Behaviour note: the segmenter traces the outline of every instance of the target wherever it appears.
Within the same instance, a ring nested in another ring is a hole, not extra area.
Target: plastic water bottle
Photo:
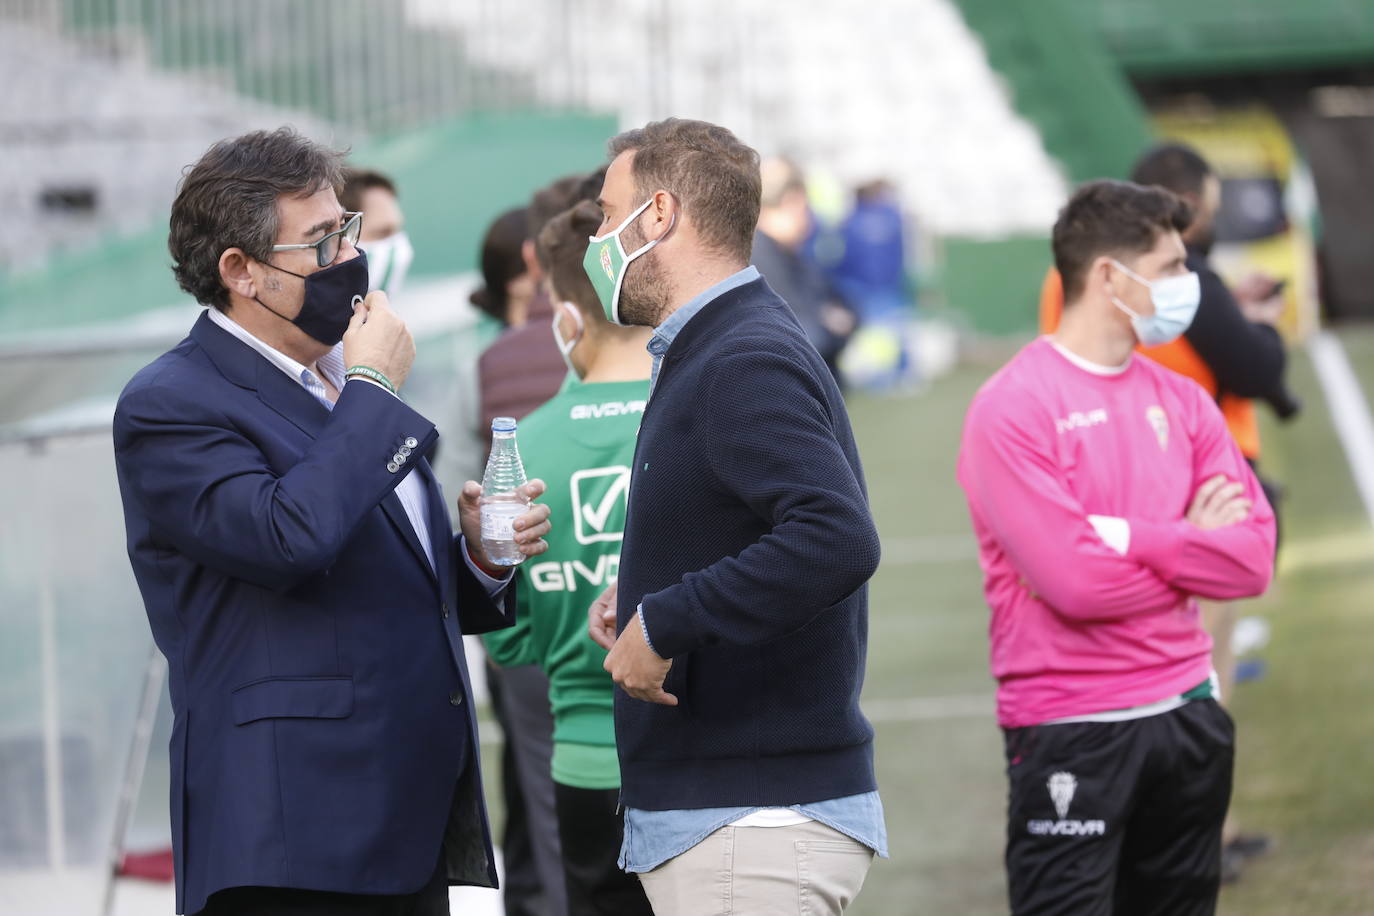
[[[492,420],[492,448],[484,473],[481,504],[481,539],[484,552],[492,563],[504,566],[518,565],[525,559],[514,539],[513,521],[528,510],[528,502],[519,489],[526,483],[526,476],[516,443],[516,420],[510,417],[497,417]]]

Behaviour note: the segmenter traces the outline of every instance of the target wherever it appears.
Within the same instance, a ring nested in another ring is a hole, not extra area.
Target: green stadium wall
[[[1141,149],[1150,142],[1150,128],[1142,103],[1117,62],[1111,57],[1100,36],[1085,24],[1083,15],[1066,0],[1037,0],[1033,4],[1001,0],[955,0],[968,25],[980,35],[990,64],[1007,81],[1016,110],[1039,130],[1046,149],[1062,166],[1074,182],[1126,173]]]
[[[395,179],[416,253],[412,277],[451,275],[476,268],[480,241],[492,218],[507,209],[525,204],[533,191],[564,174],[592,169],[605,160],[605,143],[617,130],[614,117],[576,113],[510,113],[474,114],[423,129],[359,143],[350,156],[350,163],[379,169]],[[44,268],[0,278],[0,334],[61,329],[115,321],[186,300],[172,278],[165,222],[136,235],[114,239],[90,249],[55,257]]]
[[[1073,184],[1101,177],[1124,175],[1152,138],[1147,112],[1119,63],[1108,50],[1094,22],[1069,0],[1038,0],[1034,3],[1009,3],[1004,0],[954,0],[969,26],[980,35],[990,66],[1005,79],[1015,110],[1038,130],[1045,147]],[[1036,331],[1039,291],[1051,256],[1047,225],[1044,235],[1028,234],[999,239],[949,238],[943,240],[938,286],[948,307],[963,316],[967,328],[983,336],[1025,335]]]
[[[1049,237],[1028,235],[995,240],[948,238],[942,244],[941,276],[938,284],[946,306],[963,316],[971,330],[985,336],[1023,336],[1034,332],[1038,325],[1039,292],[1051,259]]]
[[[1142,78],[1229,75],[1258,72],[1368,65],[1374,61],[1374,2],[1367,0],[1166,0],[1059,0],[1082,26],[1099,36],[1110,55],[1131,75]]]

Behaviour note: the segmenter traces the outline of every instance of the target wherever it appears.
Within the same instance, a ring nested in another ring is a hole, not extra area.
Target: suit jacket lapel
[[[259,359],[256,383],[258,394],[263,403],[291,422],[312,438],[317,436],[329,418],[330,411],[301,385],[264,359]],[[398,496],[393,489],[381,502],[381,506],[431,579],[435,580],[435,572],[424,552],[416,532]],[[436,565],[440,560],[436,554]]]
[[[204,348],[227,379],[242,387],[256,390],[261,401],[313,439],[319,435],[331,412],[303,387],[298,380],[292,379],[254,350],[216,325],[204,313],[192,328],[191,337]],[[381,506],[432,580],[438,580],[399,498],[393,490],[381,501]],[[425,484],[432,539],[441,534],[434,520],[433,492],[437,487],[429,475],[427,463],[420,460],[426,472],[421,477]],[[442,569],[446,565],[448,553],[435,549],[435,566]],[[445,516],[442,533],[450,531]]]
[[[424,552],[415,529],[394,490],[382,499],[381,506],[385,512],[411,549],[417,560],[433,580],[435,580],[435,572]],[[436,554],[435,560],[437,566],[442,560]],[[415,472],[413,467],[411,473]]]
[[[262,402],[314,439],[329,419],[330,411],[301,385],[265,359],[254,353],[257,361],[254,385]],[[393,489],[381,502],[381,506],[432,580],[435,574],[399,498]],[[440,560],[436,554],[436,565]]]
[[[329,417],[329,409],[322,404],[297,380],[292,379],[265,359],[260,359],[257,371],[256,388],[261,401],[296,426],[313,439],[317,436]]]
[[[211,321],[207,313],[201,315],[191,330],[190,336],[210,357],[222,374],[232,383],[257,392],[262,402],[312,438],[316,437],[328,418],[329,411],[304,388],[297,379],[292,379],[257,352]]]
[[[442,595],[450,595],[449,581],[453,573],[451,566],[454,553],[454,542],[452,525],[442,490],[427,460],[422,458],[417,463],[417,469],[424,481],[427,499],[429,532]]]

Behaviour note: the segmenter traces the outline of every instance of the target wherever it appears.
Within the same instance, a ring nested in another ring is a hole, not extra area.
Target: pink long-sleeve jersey
[[[1062,352],[1046,337],[1025,347],[978,392],[966,416],[958,473],[970,506],[990,608],[990,667],[998,683],[998,720],[1003,726],[1016,727],[1153,703],[1191,689],[1209,676],[1211,639],[1202,628],[1195,596],[1226,600],[1263,593],[1273,573],[1275,518],[1255,477],[1229,435],[1219,410],[1197,383],[1136,355],[1121,371],[1102,370]],[[1242,483],[1253,506],[1246,521],[1207,532],[1184,519],[1197,487],[1218,473]]]

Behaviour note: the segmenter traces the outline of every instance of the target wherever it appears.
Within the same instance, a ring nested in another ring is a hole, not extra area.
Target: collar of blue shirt
[[[759,270],[750,265],[702,291],[669,315],[655,330],[646,348],[653,357],[650,388],[651,392],[656,381],[663,357],[678,334],[696,314],[709,303],[727,292],[760,278]]]

